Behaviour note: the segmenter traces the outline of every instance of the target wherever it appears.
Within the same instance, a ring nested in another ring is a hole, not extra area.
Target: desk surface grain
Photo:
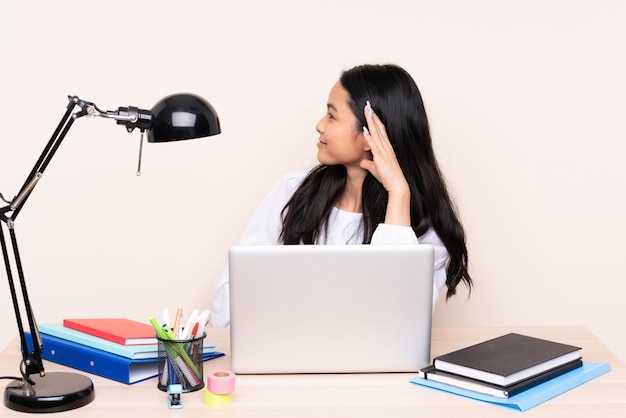
[[[91,404],[76,410],[60,413],[55,415],[83,417],[105,417],[141,415],[152,418],[177,415],[188,417],[370,417],[413,417],[417,416],[438,417],[502,417],[520,414],[516,411],[414,385],[407,381],[417,373],[305,375],[238,375],[231,405],[211,408],[203,404],[203,391],[182,394],[184,406],[179,412],[167,408],[167,394],[157,389],[155,378],[131,386],[79,371],[93,380],[96,390],[96,398]],[[558,416],[579,417],[626,417],[626,367],[585,327],[515,327],[511,328],[433,328],[432,357],[511,332],[517,332],[580,346],[586,361],[608,361],[613,371],[523,413],[528,417],[553,417]],[[20,356],[16,339],[0,353],[0,375],[17,374]],[[229,353],[228,329],[208,329],[208,341],[216,344],[219,351]],[[208,370],[229,369],[229,355],[204,363],[205,374]],[[68,371],[72,369],[46,361],[46,371]],[[2,417],[24,416],[24,413],[13,411],[3,406]]]

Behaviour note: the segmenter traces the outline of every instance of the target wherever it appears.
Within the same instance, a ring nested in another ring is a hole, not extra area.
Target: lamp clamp
[[[95,117],[101,117],[116,120],[117,125],[125,125],[127,132],[131,133],[135,128],[139,128],[142,132],[150,129],[152,118],[152,113],[148,110],[141,109],[134,106],[120,107],[115,111],[101,111],[94,103],[84,101],[75,96],[70,96],[69,99],[81,109],[73,115],[74,120],[82,116]]]

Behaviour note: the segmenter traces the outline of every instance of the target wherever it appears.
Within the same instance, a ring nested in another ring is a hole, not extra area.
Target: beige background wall
[[[186,90],[207,97],[219,111],[224,134],[213,138],[174,144],[149,144],[144,149],[143,176],[135,177],[139,136],[103,119],[79,119],[18,219],[16,226],[38,322],[52,322],[75,316],[123,316],[144,320],[166,307],[207,308],[213,280],[257,203],[281,173],[315,164],[316,122],[323,115],[328,92],[341,69],[365,62],[401,64],[416,78],[427,104],[437,153],[467,229],[472,272],[478,286],[468,300],[464,291],[455,300],[437,305],[435,326],[586,325],[626,362],[624,253],[626,173],[623,162],[626,151],[626,62],[624,56],[626,1],[569,1],[414,1],[322,0],[306,2],[280,1],[96,1],[4,1],[0,7],[0,122],[0,192],[9,197],[16,193],[63,113],[67,95],[77,95],[108,110],[131,105],[149,109],[161,96]],[[16,333],[7,285],[0,285],[0,313],[5,323],[0,345],[5,345]]]

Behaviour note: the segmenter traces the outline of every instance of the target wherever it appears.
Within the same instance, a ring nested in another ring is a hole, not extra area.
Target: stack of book
[[[38,327],[43,343],[42,359],[57,363],[124,383],[131,384],[154,377],[158,375],[158,346],[153,325],[124,318],[88,318],[86,319],[66,319],[61,323],[40,324]],[[208,360],[223,356],[223,353],[215,351],[215,345],[203,343],[203,360]],[[27,337],[27,343],[31,345],[31,338]]]
[[[531,398],[530,406],[542,402],[610,370],[609,364],[583,364],[580,347],[518,334],[511,333],[434,358],[432,365],[419,371],[418,377],[410,381],[421,385],[432,387],[461,395],[508,406],[514,405],[516,400]]]

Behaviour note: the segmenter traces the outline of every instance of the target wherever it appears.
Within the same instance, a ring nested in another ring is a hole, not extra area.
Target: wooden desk
[[[156,378],[130,386],[89,374],[96,388],[96,399],[90,404],[79,409],[61,413],[56,415],[82,417],[170,417],[174,416],[197,417],[390,417],[493,417],[520,416],[519,412],[418,386],[407,381],[417,373],[396,373],[390,374],[290,375],[239,375],[236,379],[236,388],[231,406],[211,408],[203,404],[203,391],[182,394],[183,411],[169,410],[167,406],[167,394],[157,389]],[[524,417],[626,417],[626,367],[596,337],[583,327],[530,327],[525,328],[446,328],[433,330],[432,355],[435,356],[510,332],[517,332],[580,346],[586,361],[608,361],[612,367],[612,371],[524,413]],[[17,339],[0,353],[0,375],[18,374],[19,354]],[[219,351],[229,352],[228,331],[223,329],[208,329],[208,340],[216,344]],[[205,371],[229,368],[229,356],[205,362]],[[2,417],[25,417],[24,413],[11,410],[3,406]],[[46,361],[46,371],[67,371],[71,369]]]

